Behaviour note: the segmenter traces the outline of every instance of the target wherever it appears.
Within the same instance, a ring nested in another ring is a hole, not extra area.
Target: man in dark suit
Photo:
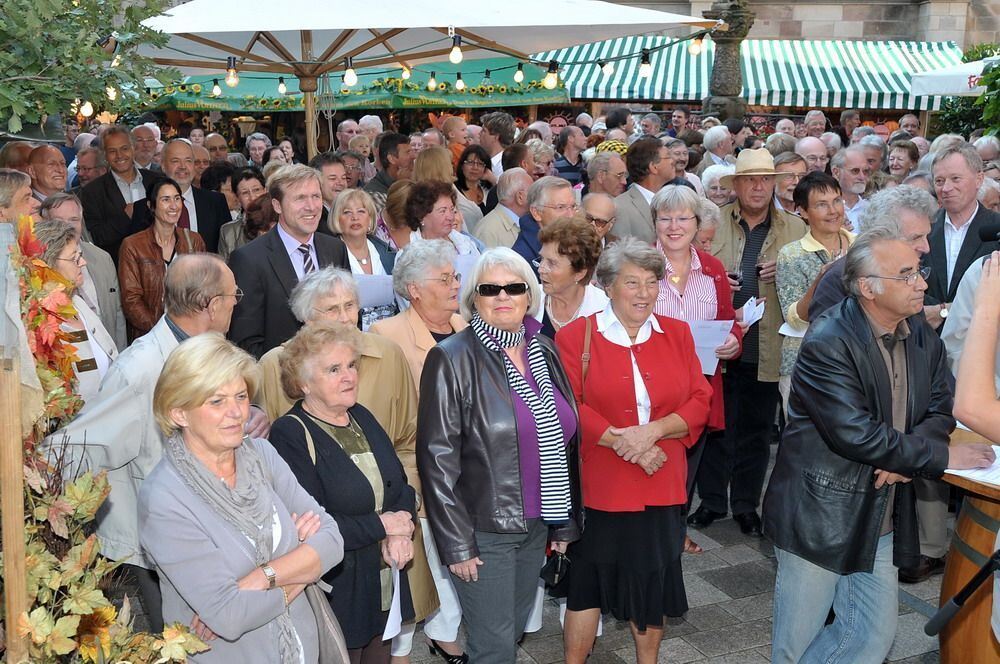
[[[337,238],[317,233],[323,202],[319,173],[306,165],[295,165],[280,170],[270,178],[269,191],[278,219],[277,225],[265,234],[233,252],[229,264],[244,295],[235,309],[229,335],[231,340],[258,358],[294,335],[300,326],[288,303],[291,292],[301,278],[307,274],[330,265],[350,270],[346,246]]]
[[[145,199],[147,186],[156,178],[156,174],[135,167],[131,134],[126,127],[115,125],[106,130],[102,136],[102,148],[110,171],[92,181],[79,192],[83,208],[85,225],[95,245],[108,252],[117,264],[120,244],[124,238],[147,227],[150,218]]]
[[[176,139],[169,142],[163,150],[161,165],[164,174],[177,182],[180,187],[185,208],[182,212],[178,226],[197,232],[204,240],[208,251],[215,253],[218,249],[219,233],[222,225],[232,220],[226,198],[220,193],[193,187],[194,169],[194,154],[192,146],[184,140]]]
[[[941,208],[936,215],[928,240],[930,252],[922,258],[922,265],[931,268],[924,300],[927,322],[939,333],[965,271],[978,259],[997,249],[997,242],[982,242],[978,233],[983,226],[1000,223],[1000,215],[978,204],[977,193],[983,181],[983,162],[974,148],[966,143],[937,152],[932,167],[935,189]],[[913,481],[917,499],[917,512],[920,535],[920,555],[918,564],[900,568],[899,577],[903,583],[917,583],[943,571],[949,541],[946,522],[949,492],[948,486],[942,482],[918,478]]]

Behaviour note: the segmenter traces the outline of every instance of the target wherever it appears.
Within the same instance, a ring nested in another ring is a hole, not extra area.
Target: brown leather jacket
[[[126,319],[129,343],[148,332],[164,313],[163,301],[166,266],[160,246],[156,244],[153,225],[144,230],[128,237],[122,242],[119,255],[118,271],[122,301],[122,309]],[[175,233],[175,254],[206,252],[205,242],[199,234],[188,229],[176,228]]]

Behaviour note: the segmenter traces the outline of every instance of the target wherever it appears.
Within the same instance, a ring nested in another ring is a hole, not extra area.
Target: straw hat
[[[727,188],[732,188],[733,179],[742,176],[764,176],[787,177],[792,173],[775,172],[773,156],[764,148],[759,149],[744,149],[738,155],[735,164],[735,173],[721,177],[719,181],[720,185]]]

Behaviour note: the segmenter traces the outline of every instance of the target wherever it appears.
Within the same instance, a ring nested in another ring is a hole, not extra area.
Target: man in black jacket
[[[289,308],[289,298],[292,290],[303,276],[331,264],[350,271],[346,247],[339,238],[316,233],[323,205],[319,174],[307,165],[295,165],[281,169],[270,177],[268,188],[279,221],[273,229],[231,253],[229,264],[244,295],[235,308],[228,338],[257,358],[292,337],[301,325]]]
[[[181,188],[184,207],[179,225],[190,229],[200,234],[209,252],[217,252],[221,225],[232,221],[227,201],[222,194],[193,186],[195,178],[194,153],[192,146],[183,139],[174,139],[167,144],[163,151],[161,166],[164,174],[176,181]]]
[[[986,467],[994,461],[988,445],[947,445],[954,424],[945,349],[921,315],[927,272],[920,269],[918,254],[892,230],[876,229],[859,237],[846,256],[844,278],[851,295],[811,324],[793,372],[787,425],[764,501],[764,530],[775,546],[778,565],[774,602],[772,662],[803,661],[882,662],[892,646],[898,610],[897,567],[912,566],[919,554],[914,490],[908,482],[914,476],[939,477],[946,468]],[[837,617],[830,626],[824,624],[831,607]]]

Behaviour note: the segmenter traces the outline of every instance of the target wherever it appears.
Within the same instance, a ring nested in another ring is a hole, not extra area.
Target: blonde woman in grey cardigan
[[[243,429],[257,381],[256,364],[250,356],[214,333],[187,339],[169,356],[156,386],[153,403],[154,417],[168,439],[161,461],[142,485],[139,506],[140,542],[159,574],[164,622],[190,625],[212,648],[189,659],[198,664],[317,664],[319,656],[316,618],[302,590],[343,559],[343,539],[334,520],[301,488],[291,471],[267,441],[247,438]]]

